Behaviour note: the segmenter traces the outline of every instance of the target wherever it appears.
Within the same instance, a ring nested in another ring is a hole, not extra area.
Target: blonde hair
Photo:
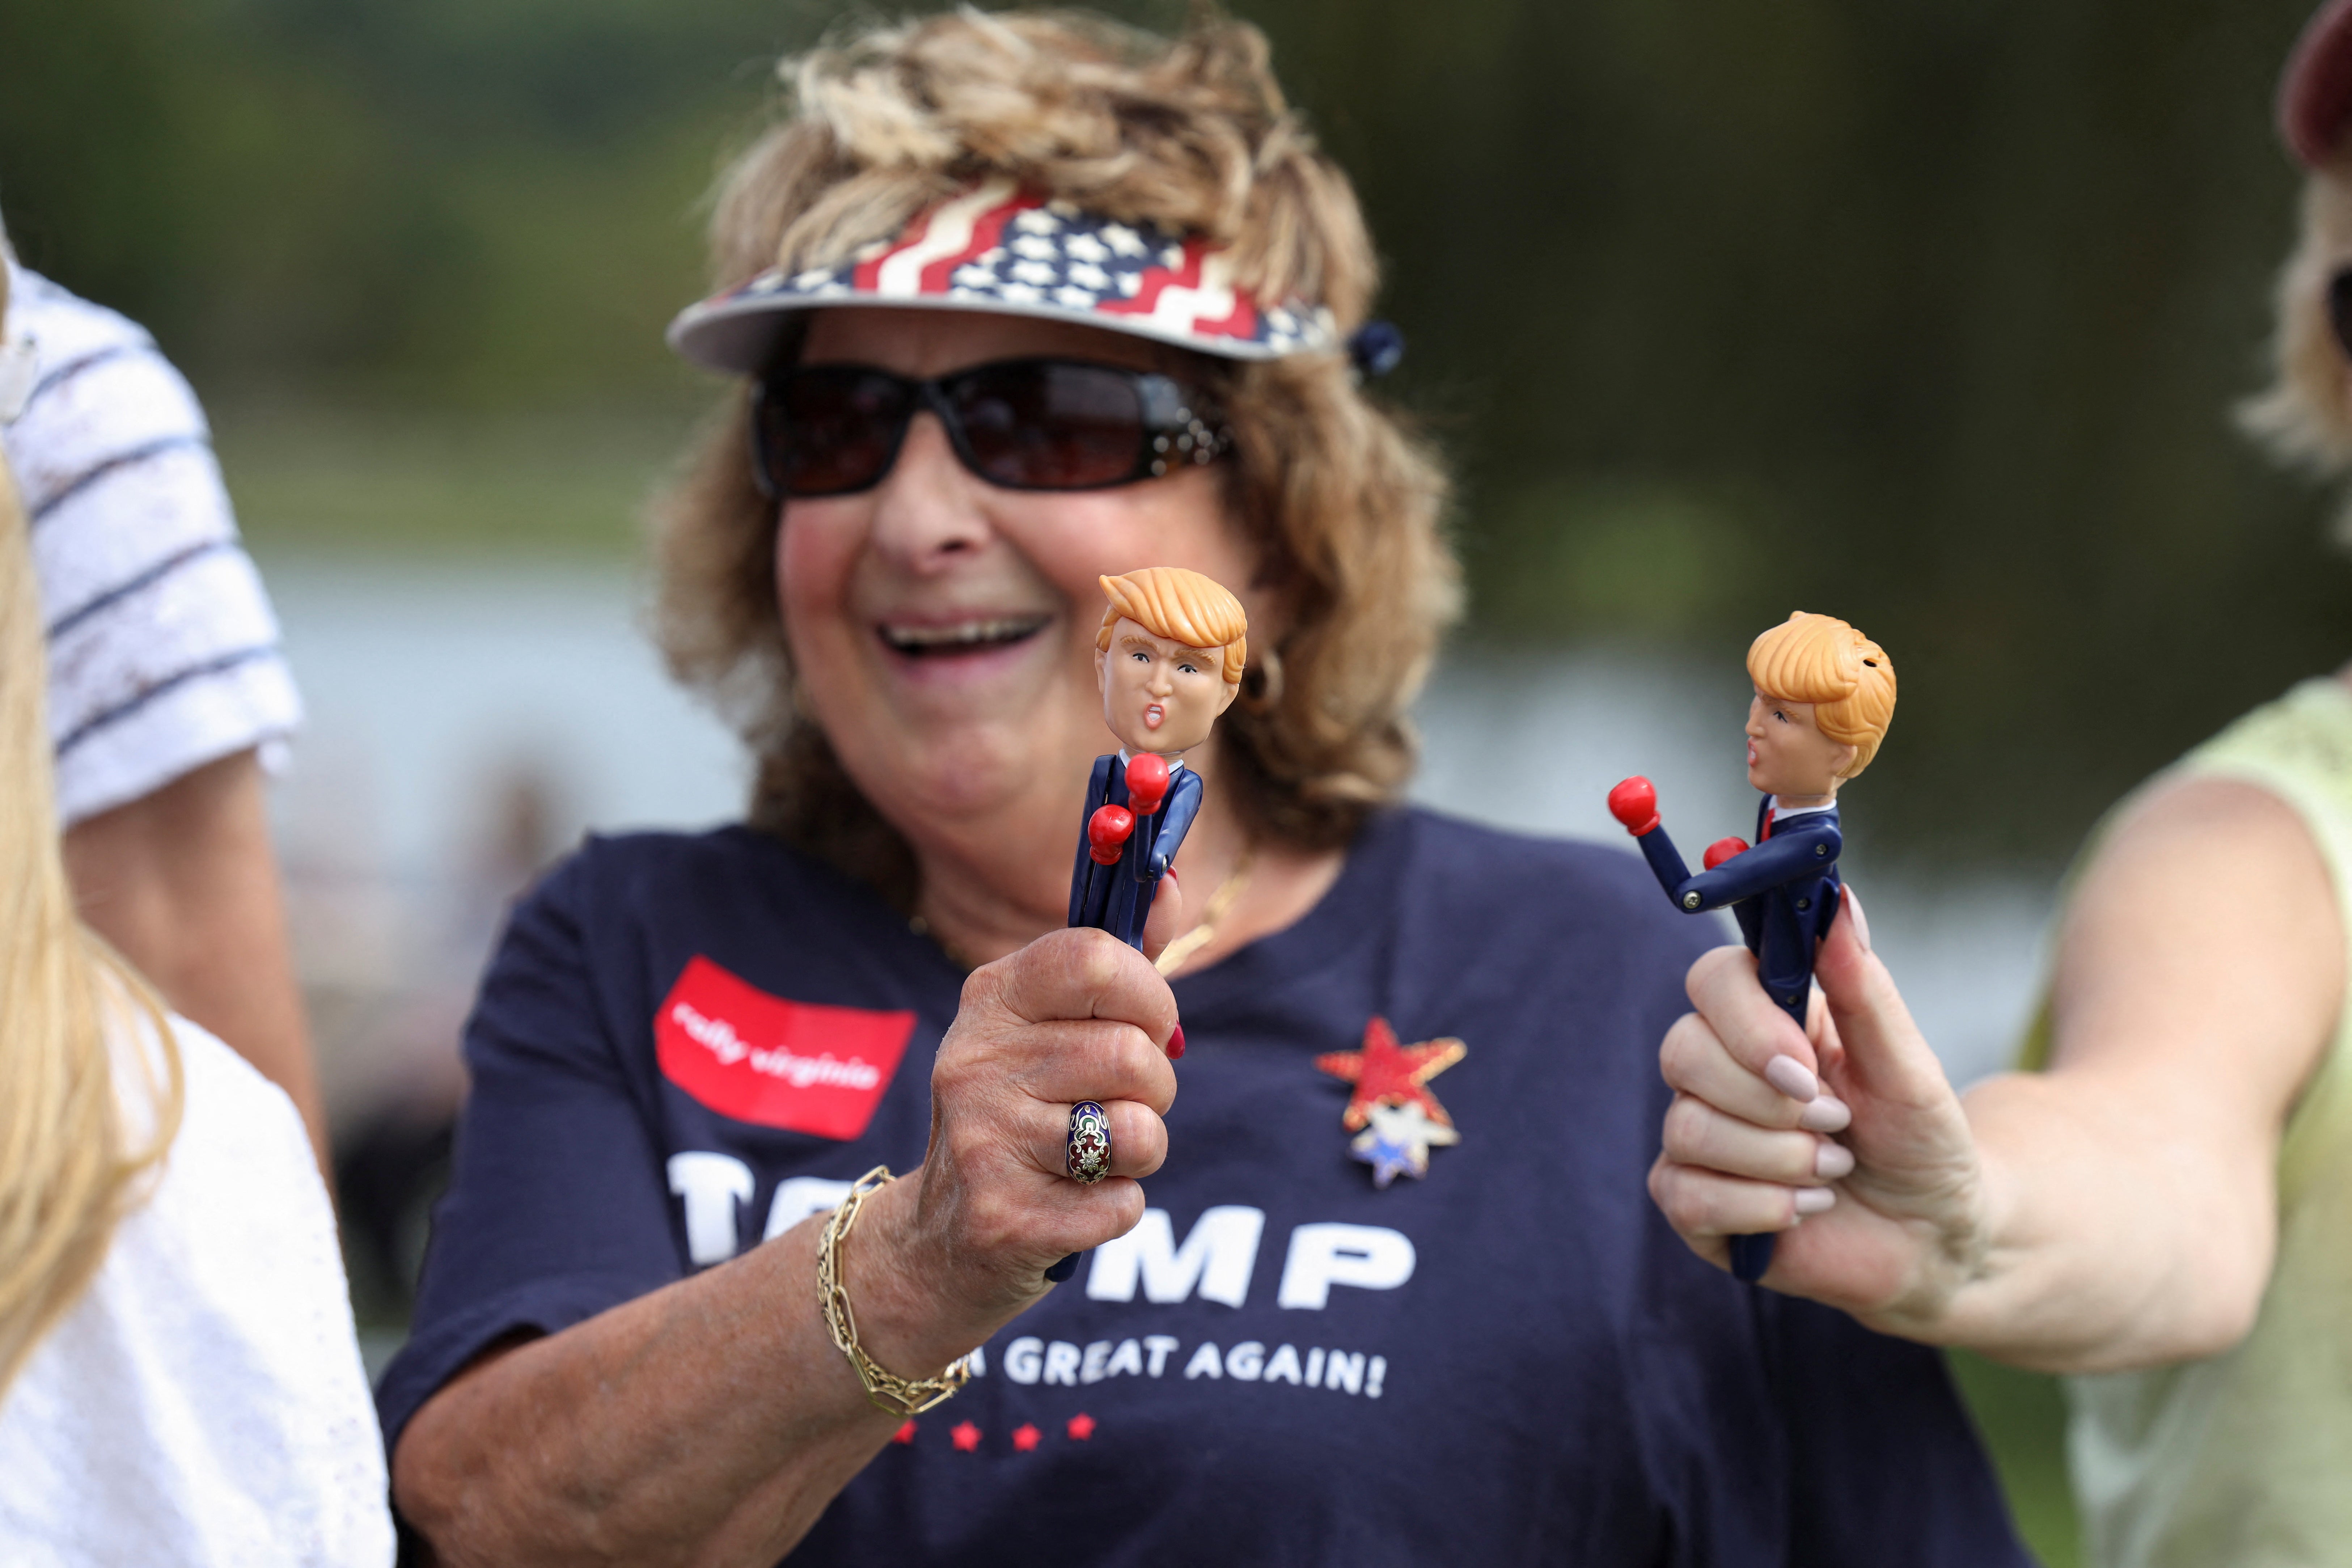
[[[1360,323],[1377,286],[1377,265],[1352,188],[1283,100],[1261,32],[1203,9],[1182,35],[1171,39],[1077,13],[953,13],[862,30],[783,66],[793,109],[737,160],[723,180],[712,226],[716,284],[732,288],[772,266],[820,267],[899,229],[916,211],[992,173],[1104,215],[1198,234],[1231,247],[1237,282],[1265,300],[1300,297],[1329,307],[1343,334]],[[1458,567],[1439,531],[1449,484],[1432,449],[1364,395],[1341,353],[1234,364],[1193,355],[1185,374],[1234,437],[1221,467],[1225,506],[1258,554],[1253,582],[1285,622],[1221,725],[1220,790],[1254,832],[1310,848],[1344,845],[1369,812],[1400,795],[1417,756],[1406,712],[1460,599]],[[778,510],[756,488],[745,439],[747,385],[733,393],[657,513],[660,584],[656,632],[674,674],[718,699],[761,758],[750,820],[909,900],[912,856],[849,781],[817,727],[796,722],[774,572]]]
[[[1114,627],[1122,617],[1133,621],[1153,634],[1199,650],[1223,649],[1223,679],[1226,685],[1238,685],[1246,667],[1246,615],[1238,599],[1215,580],[1184,568],[1150,568],[1128,574],[1100,576],[1099,582],[1108,602],[1095,646],[1108,650]]]
[[[2328,291],[2335,272],[2352,265],[2352,158],[2340,154],[2326,166],[2308,173],[2302,191],[2298,240],[2277,275],[2273,291],[2275,323],[2271,348],[2271,385],[2239,405],[2239,425],[2283,461],[2323,478],[2352,472],[2352,372],[2330,320]],[[2336,520],[2335,532],[2339,542],[2352,545],[2352,504],[2347,504]]]
[[[132,971],[76,918],[58,844],[46,703],[46,653],[26,517],[5,462],[0,462],[0,1393],[4,1393],[41,1338],[81,1294],[103,1258],[117,1222],[134,1199],[134,1180],[160,1158],[176,1131],[184,1097],[181,1064],[159,1002]],[[164,1081],[156,1087],[152,1137],[142,1149],[126,1151],[110,1055],[110,1037],[142,1024],[152,1030]],[[6,278],[0,272],[0,310],[5,310]]]
[[[1789,620],[1764,632],[1752,642],[1746,666],[1756,690],[1769,698],[1813,705],[1816,726],[1832,741],[1856,748],[1853,763],[1838,777],[1846,781],[1860,775],[1874,758],[1889,725],[1896,700],[1896,673],[1884,650],[1852,626],[1835,617],[1798,611]]]

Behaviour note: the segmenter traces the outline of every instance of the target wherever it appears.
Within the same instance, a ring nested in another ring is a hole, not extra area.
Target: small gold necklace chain
[[[1160,975],[1171,976],[1183,964],[1214,940],[1219,923],[1229,913],[1246,887],[1255,860],[1255,844],[1246,843],[1234,868],[1210,898],[1197,924],[1171,942],[1155,963]]]

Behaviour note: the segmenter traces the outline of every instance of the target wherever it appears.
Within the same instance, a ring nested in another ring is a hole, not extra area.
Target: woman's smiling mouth
[[[928,659],[995,651],[1030,639],[1048,623],[1050,616],[977,617],[961,621],[934,624],[882,624],[876,628],[881,641],[893,652],[910,658]]]

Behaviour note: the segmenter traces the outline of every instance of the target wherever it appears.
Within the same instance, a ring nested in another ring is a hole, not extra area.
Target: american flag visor
[[[669,323],[666,340],[683,358],[717,370],[755,373],[770,365],[779,339],[793,314],[819,308],[884,306],[992,311],[1063,320],[1159,340],[1214,355],[1254,360],[1341,346],[1328,310],[1296,303],[1267,307],[1234,283],[1228,251],[1205,240],[1093,215],[995,177],[919,214],[896,238],[864,246],[841,266],[790,273],[776,268],[687,308]]]

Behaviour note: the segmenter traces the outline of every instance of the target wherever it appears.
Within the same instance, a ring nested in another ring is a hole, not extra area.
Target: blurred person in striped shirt
[[[279,879],[267,825],[264,784],[302,712],[268,596],[239,537],[202,410],[188,384],[139,325],[22,267],[0,234],[9,299],[0,339],[0,449],[17,476],[30,525],[49,660],[48,706],[65,857],[81,917],[153,982],[175,1009],[218,1035],[290,1095],[324,1163],[324,1136],[311,1050],[287,942]]]

